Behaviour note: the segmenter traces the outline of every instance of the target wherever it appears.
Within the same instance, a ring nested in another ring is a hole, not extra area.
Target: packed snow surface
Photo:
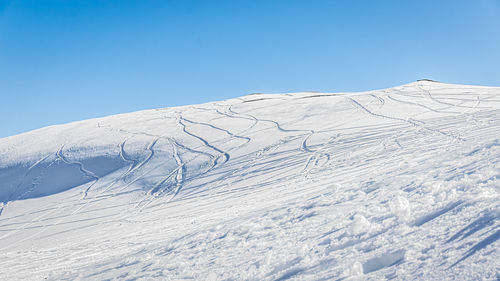
[[[229,100],[198,105],[149,110],[49,127],[0,140],[0,280],[151,279],[174,280],[385,280],[499,280],[500,272],[500,88],[457,85],[420,81],[389,89],[357,93],[325,93],[255,94]]]

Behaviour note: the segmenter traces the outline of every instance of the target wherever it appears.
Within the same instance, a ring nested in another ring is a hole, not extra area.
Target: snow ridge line
[[[87,197],[88,193],[93,186],[97,183],[100,178],[92,172],[86,169],[82,163],[78,161],[69,161],[62,153],[62,151],[64,147],[64,145],[56,152],[56,156],[60,159],[65,163],[69,165],[78,165],[79,167],[80,172],[84,174],[86,176],[92,178],[94,182],[84,191],[84,194],[82,199],[84,199]]]
[[[355,105],[370,115],[377,117],[400,121],[408,123],[416,127],[420,127],[421,128],[429,131],[438,133],[451,138],[461,141],[465,141],[465,139],[453,135],[436,129],[432,129],[424,126],[415,121],[414,121],[410,119],[406,119],[379,114],[371,111],[362,105],[357,101],[351,97],[347,97],[345,98],[349,100]]]

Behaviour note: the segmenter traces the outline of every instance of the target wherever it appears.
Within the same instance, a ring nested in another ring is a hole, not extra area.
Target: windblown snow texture
[[[151,279],[180,280],[337,280],[350,279],[384,280],[500,280],[500,88],[444,84],[430,81],[419,81],[395,88],[359,93],[321,93],[255,94],[229,100],[198,105],[142,111],[44,128],[0,140],[0,280]]]

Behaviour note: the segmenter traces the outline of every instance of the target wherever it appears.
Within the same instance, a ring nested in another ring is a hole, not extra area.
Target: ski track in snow
[[[358,93],[299,93],[274,95],[256,94],[216,103],[145,111],[99,119],[80,122],[80,126],[67,124],[0,140],[0,149],[16,156],[0,158],[0,178],[8,187],[0,209],[0,280],[40,279],[53,280],[137,279],[272,280],[498,280],[500,231],[499,187],[500,183],[500,88],[467,86],[420,81],[391,89]],[[39,179],[47,179],[62,167],[71,166],[87,183],[45,195]],[[121,166],[109,172],[93,170],[100,166],[86,159],[117,159]],[[47,147],[35,145],[36,141],[59,134],[64,129],[65,143],[49,139]],[[92,144],[74,147],[69,143]]]
[[[245,144],[251,141],[252,140],[248,137],[244,137],[233,133],[228,130],[212,125],[207,123],[189,120],[185,118],[182,118],[182,121],[185,121],[189,123],[194,124],[205,126],[207,126],[216,130],[221,131],[232,137],[244,140]]]
[[[460,141],[466,141],[462,138],[443,131],[426,127],[421,124],[421,122],[414,120],[410,119],[406,119],[375,113],[371,111],[365,107],[353,98],[349,97],[347,98],[355,105],[361,109],[365,112],[372,116],[377,117],[395,120],[405,122],[410,124],[416,127],[419,127],[429,131],[435,132]]]
[[[92,172],[86,169],[82,163],[78,161],[71,161],[66,158],[63,154],[62,150],[63,150],[64,146],[60,146],[62,147],[57,151],[56,155],[60,160],[69,165],[76,165],[78,166],[81,173],[86,176],[92,179],[92,183],[85,189],[84,194],[82,199],[84,199],[87,197],[88,193],[93,186],[98,182],[100,178]]]
[[[140,169],[144,166],[153,158],[155,153],[154,148],[155,144],[158,142],[159,138],[158,137],[151,141],[151,142],[147,147],[146,149],[149,151],[149,155],[147,157],[134,167],[132,167],[128,173],[128,174],[132,174],[136,171]]]
[[[219,154],[220,156],[215,158],[215,161],[214,166],[217,165],[221,165],[230,160],[230,156],[228,153],[221,150],[215,147],[203,138],[188,131],[185,124],[184,124],[182,116],[180,116],[178,122],[182,127],[182,131],[186,134],[197,139],[198,140],[205,146],[209,148]],[[218,162],[218,160],[221,156],[223,158],[221,163]]]
[[[27,177],[31,172],[33,169],[46,160],[50,157],[50,155],[46,155],[48,156],[43,157],[30,166],[21,178],[15,189],[12,191],[8,198],[6,202],[0,202],[1,203],[0,208],[0,217],[5,206],[7,206],[9,202],[13,201],[20,200],[26,196],[28,194],[33,191],[36,186],[35,184],[32,184],[32,187],[28,189],[24,192],[15,198],[14,199],[14,194],[19,191],[19,190],[25,181]]]

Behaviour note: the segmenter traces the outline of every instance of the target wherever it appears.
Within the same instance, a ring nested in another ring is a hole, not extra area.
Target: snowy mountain
[[[395,88],[357,93],[322,93],[254,94],[224,101],[197,105],[141,111],[49,127],[10,137],[0,139],[0,280],[150,279],[171,280],[366,280],[500,280],[500,88],[444,84],[430,81],[420,81]]]

